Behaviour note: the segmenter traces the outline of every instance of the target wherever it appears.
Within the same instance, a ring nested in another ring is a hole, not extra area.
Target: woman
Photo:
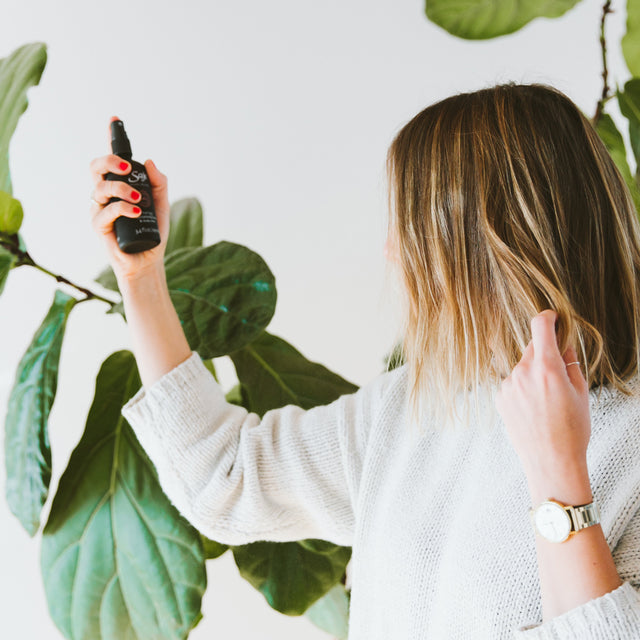
[[[195,527],[214,540],[234,545],[260,540],[282,541],[318,538],[352,547],[350,630],[351,640],[525,638],[640,639],[640,390],[638,386],[640,233],[629,191],[589,121],[565,95],[549,86],[506,84],[448,98],[423,110],[400,130],[389,149],[390,204],[388,254],[401,279],[406,299],[401,337],[406,363],[330,404],[306,410],[290,405],[259,416],[226,402],[223,391],[187,343],[168,293],[163,266],[169,219],[166,178],[147,160],[163,243],[142,255],[120,253],[111,228],[117,215],[133,216],[134,201],[122,183],[102,179],[106,172],[127,173],[113,154],[93,161],[93,228],[104,239],[122,294],[143,387],[121,410],[156,466],[163,490]],[[112,195],[125,200],[106,205]]]

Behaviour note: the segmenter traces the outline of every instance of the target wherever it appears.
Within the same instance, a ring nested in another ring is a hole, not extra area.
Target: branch
[[[607,100],[612,97],[609,93],[610,89],[608,82],[608,75],[606,51],[605,28],[605,21],[608,14],[614,12],[611,8],[611,0],[607,0],[603,6],[600,29],[600,40],[602,55],[603,70],[602,74],[603,82],[603,88],[601,97],[597,104],[596,112],[592,120],[594,127],[597,125],[603,114],[604,105]]]
[[[90,299],[95,299],[103,301],[107,303],[113,308],[118,302],[112,301],[72,282],[63,276],[52,272],[45,268],[35,262],[28,252],[20,250],[18,245],[17,234],[14,236],[7,236],[7,234],[0,234],[0,245],[18,257],[15,267],[25,265],[31,266],[49,275],[54,278],[59,282],[63,282],[75,288],[87,296],[78,302],[83,302]]]

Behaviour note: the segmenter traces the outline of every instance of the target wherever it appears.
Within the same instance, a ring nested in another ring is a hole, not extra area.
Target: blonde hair
[[[571,344],[576,350],[590,388],[610,384],[628,395],[627,381],[637,373],[639,364],[640,236],[637,215],[629,189],[589,120],[567,96],[549,85],[509,83],[455,95],[429,106],[410,120],[396,135],[388,151],[389,210],[388,233],[398,257],[398,264],[386,263],[399,272],[403,293],[401,351],[408,368],[412,420],[417,423],[423,414],[422,402],[438,424],[451,423],[459,399],[468,419],[469,391],[475,391],[475,409],[479,412],[478,389],[483,385],[494,390],[516,365],[530,340],[530,318],[549,307],[558,313],[558,341],[561,354]]]

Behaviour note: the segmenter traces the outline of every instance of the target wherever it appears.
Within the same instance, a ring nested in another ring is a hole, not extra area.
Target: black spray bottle
[[[129,162],[131,166],[131,171],[125,175],[110,173],[105,174],[105,180],[115,180],[124,182],[140,192],[141,198],[138,204],[142,211],[140,215],[135,218],[120,215],[114,222],[114,228],[118,244],[122,251],[128,253],[138,253],[152,248],[160,244],[161,239],[156,217],[150,182],[144,165],[132,159],[132,153],[130,143],[121,120],[113,120],[110,124],[112,153]],[[108,202],[117,201],[121,198],[113,197]]]

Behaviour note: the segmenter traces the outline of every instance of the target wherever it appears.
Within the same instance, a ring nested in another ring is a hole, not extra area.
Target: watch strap
[[[583,529],[600,523],[600,515],[598,507],[594,501],[588,504],[575,506],[565,506],[565,510],[569,513],[573,524],[572,529],[573,532],[577,532]]]

